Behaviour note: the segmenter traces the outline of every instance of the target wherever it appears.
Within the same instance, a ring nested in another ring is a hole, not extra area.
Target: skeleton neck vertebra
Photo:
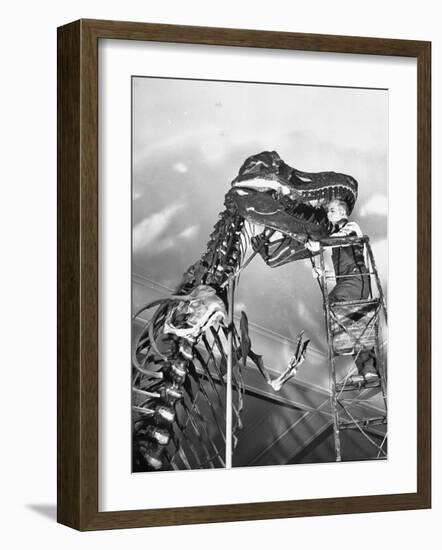
[[[244,250],[241,244],[244,225],[245,220],[238,213],[235,205],[227,193],[225,203],[226,209],[219,214],[219,218],[210,236],[206,251],[201,258],[186,271],[177,292],[186,293],[200,284],[209,285],[215,288],[221,288],[228,278],[232,276],[240,266],[243,260]]]

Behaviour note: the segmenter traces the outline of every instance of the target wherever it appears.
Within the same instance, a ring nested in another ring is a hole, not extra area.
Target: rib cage
[[[146,306],[141,312],[157,307],[156,311],[138,336],[134,347],[133,358],[134,371],[133,378],[133,470],[140,471],[178,469],[212,468],[225,467],[225,421],[227,360],[225,352],[227,344],[227,328],[211,327],[200,335],[192,349],[192,358],[184,356],[182,339],[162,333],[166,318],[177,300],[167,298]],[[187,270],[174,296],[183,296],[200,284],[210,284],[218,288],[218,293],[225,302],[227,294],[220,285],[239,268],[247,249],[248,238],[243,229],[244,222],[231,207],[221,213],[202,258]],[[241,426],[240,413],[242,406],[243,383],[239,369],[236,365],[231,376],[236,399],[233,405],[233,438]],[[239,335],[235,333],[235,347],[240,350]]]

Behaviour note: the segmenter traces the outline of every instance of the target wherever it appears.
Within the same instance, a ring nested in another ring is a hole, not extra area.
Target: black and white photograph
[[[387,439],[388,167],[388,89],[315,86],[304,84],[223,81],[133,76],[132,85],[132,472],[287,465],[388,459]]]

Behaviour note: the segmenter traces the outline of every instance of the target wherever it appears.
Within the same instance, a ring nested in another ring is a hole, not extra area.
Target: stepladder
[[[385,297],[368,236],[361,237],[344,237],[323,239],[320,244],[319,255],[319,268],[316,259],[311,258],[322,294],[328,350],[327,366],[329,378],[330,404],[335,454],[335,458],[337,462],[355,459],[354,446],[364,447],[364,459],[387,459],[388,416],[387,411],[387,309]],[[344,274],[336,273],[334,269],[328,267],[331,250],[340,247],[357,247],[362,251],[365,265]],[[362,296],[348,300],[337,299],[333,292],[334,287],[343,280],[348,284],[363,282],[366,288]],[[361,366],[366,361],[370,363],[370,372],[364,375]]]

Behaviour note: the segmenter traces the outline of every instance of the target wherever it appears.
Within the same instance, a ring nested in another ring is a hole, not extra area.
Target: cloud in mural
[[[187,165],[182,162],[178,162],[173,165],[173,170],[179,173],[187,173],[189,169],[188,169]]]
[[[198,232],[199,225],[193,225],[188,227],[179,233],[177,237],[180,238],[186,239],[190,239],[195,236]]]
[[[363,217],[373,214],[380,215],[388,215],[388,200],[386,196],[382,194],[375,194],[366,202],[361,206],[360,210],[359,215]]]
[[[190,239],[197,234],[199,225],[194,225],[185,229],[176,235],[163,238],[159,238],[156,242],[152,244],[150,248],[150,252],[161,252],[175,247],[179,247],[182,241]]]
[[[136,252],[148,246],[154,242],[156,242],[164,231],[175,214],[184,207],[184,204],[177,203],[168,206],[162,210],[146,218],[134,226],[133,231],[133,250]]]

